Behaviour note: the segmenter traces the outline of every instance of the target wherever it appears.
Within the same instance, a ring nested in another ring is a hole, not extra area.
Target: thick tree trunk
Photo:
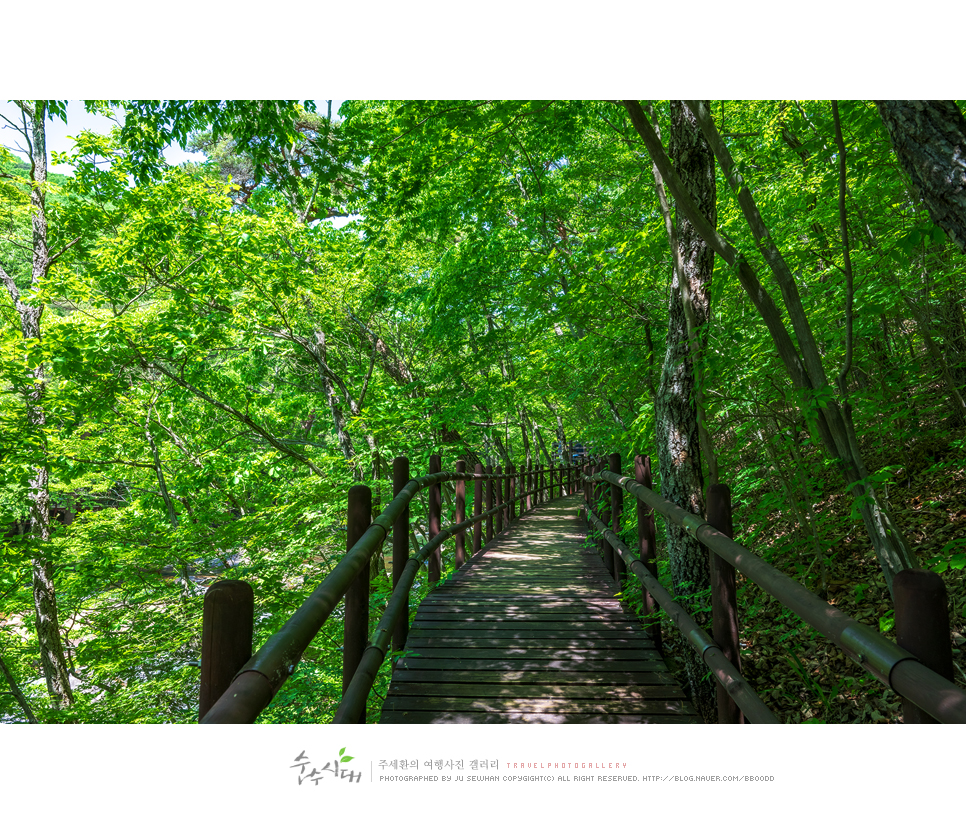
[[[703,382],[700,364],[703,351],[702,334],[698,329],[700,319],[704,325],[710,317],[710,306],[706,288],[695,288],[705,293],[693,296],[691,282],[678,276],[685,271],[685,251],[679,243],[678,236],[670,210],[662,177],[656,165],[652,165],[656,192],[672,251],[673,284],[678,287],[684,315],[694,380],[694,397],[702,459],[708,470],[708,485],[718,484],[718,467],[712,439],[707,426],[707,417],[704,402]],[[652,109],[648,106],[648,113],[657,128],[657,121]],[[652,398],[656,399],[657,391],[652,389]],[[648,328],[647,338],[650,345],[650,333]],[[694,229],[689,225],[692,235]]]
[[[730,153],[716,129],[707,107],[701,102],[688,102],[732,189],[763,256],[778,283],[798,342],[796,346],[784,324],[780,311],[749,263],[716,229],[696,204],[675,170],[637,101],[624,101],[625,105],[637,130],[675,199],[677,209],[693,222],[699,234],[727,263],[736,269],[738,280],[759,312],[794,385],[805,392],[809,401],[814,390],[824,390],[829,386],[818,349],[793,276],[762,219],[750,190],[739,174]],[[855,499],[890,592],[894,575],[903,569],[917,566],[917,558],[875,491],[868,483],[869,474],[864,465],[850,413],[834,399],[821,408],[810,403],[803,408],[803,414],[816,431],[828,455],[840,463],[847,491]]]
[[[961,251],[966,252],[966,120],[954,101],[883,101],[875,101],[900,163],[910,178],[918,196],[923,200],[933,221],[946,232]]]
[[[656,427],[662,496],[697,515],[704,515],[703,484],[698,417],[695,401],[695,383],[684,298],[688,298],[691,311],[698,327],[708,320],[710,283],[714,254],[685,217],[679,215],[676,232],[679,253],[670,291],[667,348],[655,405]],[[716,221],[714,159],[689,110],[679,102],[672,102],[669,153],[682,180],[703,213],[713,225]],[[686,597],[710,588],[708,553],[699,543],[680,528],[669,525],[667,542],[673,584],[676,594]],[[716,696],[714,681],[704,679],[708,669],[689,648],[684,655],[693,703],[707,721],[715,720]]]

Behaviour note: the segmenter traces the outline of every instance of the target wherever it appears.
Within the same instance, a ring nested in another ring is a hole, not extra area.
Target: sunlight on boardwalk
[[[397,663],[382,714],[381,723],[680,723],[701,722],[637,620],[618,605],[612,580],[594,550],[582,548],[586,532],[577,515],[579,495],[558,500],[531,513],[474,558],[454,578],[431,593],[420,606],[407,641],[407,655]]]

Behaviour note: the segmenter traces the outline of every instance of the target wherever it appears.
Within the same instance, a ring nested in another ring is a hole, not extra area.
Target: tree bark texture
[[[656,164],[652,164],[652,171],[655,183],[655,188],[672,252],[673,268],[673,283],[678,286],[684,315],[694,378],[694,396],[698,422],[698,430],[703,463],[708,467],[708,485],[718,484],[718,465],[710,433],[707,427],[707,413],[704,400],[701,361],[703,350],[702,336],[705,332],[699,332],[696,306],[706,305],[705,323],[709,317],[709,297],[700,298],[697,304],[692,301],[690,282],[680,276],[684,271],[683,251],[678,242],[678,237],[661,174]],[[648,114],[657,129],[657,120],[652,108],[648,106]],[[646,331],[649,348],[653,356],[649,326]],[[656,391],[651,385],[652,397],[656,397]]]
[[[704,514],[703,482],[697,408],[695,400],[695,377],[690,348],[684,298],[688,299],[698,329],[708,320],[711,277],[714,253],[685,216],[678,215],[676,231],[680,268],[675,268],[670,292],[667,349],[655,403],[656,425],[662,496],[698,516]],[[689,109],[680,102],[672,102],[669,153],[682,180],[702,212],[713,225],[716,221],[716,197],[714,158]],[[667,545],[675,594],[685,597],[710,588],[708,552],[681,528],[669,524]],[[714,722],[717,697],[713,680],[704,680],[708,670],[692,650],[685,649],[684,658],[693,702],[706,721]],[[680,280],[686,282],[687,291],[683,292]]]
[[[815,391],[829,389],[829,383],[793,275],[761,217],[749,188],[740,175],[728,149],[717,130],[705,102],[687,102],[727,179],[765,260],[779,285],[798,346],[786,328],[777,305],[765,289],[753,268],[734,246],[722,236],[695,202],[649,123],[642,107],[635,101],[625,101],[624,105],[668,188],[674,196],[677,210],[686,215],[709,246],[737,271],[737,277],[765,323],[793,384],[805,393],[804,416],[815,429],[828,456],[839,463],[849,494],[855,499],[890,592],[894,575],[904,569],[918,566],[916,556],[876,492],[868,483],[869,474],[864,464],[851,418],[834,398],[821,407],[810,403]]]
[[[44,455],[35,466],[29,482],[28,495],[33,540],[32,573],[35,625],[41,657],[41,665],[48,691],[56,706],[70,706],[73,701],[58,619],[58,609],[53,576],[54,567],[49,555],[51,528],[49,485],[49,469]],[[47,165],[45,132],[46,102],[20,103],[30,125],[24,135],[30,149],[31,165],[32,245],[31,288],[41,285],[51,265],[48,243],[45,201],[47,181]],[[23,302],[14,280],[0,267],[0,275],[19,315],[22,336],[25,341],[41,339],[41,323],[44,307]],[[42,363],[32,370],[32,382],[25,393],[28,425],[38,432],[45,446],[44,431],[46,416],[42,403],[46,391],[45,368]]]
[[[875,101],[900,163],[910,178],[917,195],[923,200],[934,223],[944,230],[961,251],[966,252],[966,120],[954,101],[882,101]]]

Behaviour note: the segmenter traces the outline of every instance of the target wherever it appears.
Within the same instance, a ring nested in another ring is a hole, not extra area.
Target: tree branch
[[[237,409],[212,397],[160,364],[146,359],[140,352],[134,344],[129,341],[129,345],[135,351],[143,368],[151,368],[158,371],[195,396],[226,413],[247,426],[277,450],[307,466],[313,473],[320,477],[324,477],[324,472],[306,457],[296,452],[277,439],[270,433]]]

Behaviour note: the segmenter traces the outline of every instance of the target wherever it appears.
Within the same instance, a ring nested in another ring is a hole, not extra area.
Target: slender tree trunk
[[[53,564],[49,556],[51,529],[49,489],[49,473],[44,435],[46,416],[42,403],[46,389],[45,367],[41,364],[31,371],[33,381],[26,395],[27,418],[29,426],[44,444],[43,456],[33,470],[28,489],[32,535],[34,539],[32,568],[35,623],[41,655],[41,664],[49,694],[57,706],[70,706],[73,700],[59,626],[57,601],[53,577]],[[32,263],[31,288],[41,285],[51,265],[48,241],[45,201],[47,182],[47,163],[45,133],[46,107],[44,101],[19,102],[29,124],[23,135],[30,149],[31,165],[32,239]],[[20,318],[22,338],[26,341],[40,341],[43,305],[33,305],[23,302],[14,280],[0,266],[0,276],[9,293]]]
[[[544,404],[553,415],[557,423],[556,433],[562,455],[566,457],[565,449],[566,445],[566,434],[563,422],[558,408],[552,405],[545,396],[542,400]]]
[[[150,428],[151,420],[151,408],[149,407],[144,427],[145,436],[152,454],[153,463],[160,493],[165,507],[169,523],[173,529],[177,529],[179,525],[179,518],[172,499],[168,490],[158,447]],[[178,562],[179,582],[181,586],[181,597],[183,601],[194,594],[194,587],[191,581],[188,562],[179,557]]]
[[[536,423],[530,416],[529,412],[525,406],[520,409],[523,419],[530,427],[531,432],[534,437],[535,441],[539,446],[548,464],[552,464],[552,460],[545,443],[539,427]]]
[[[353,471],[355,478],[360,479],[359,471],[355,462],[355,452],[353,444],[347,430],[347,421],[337,393],[333,385],[327,378],[323,376],[323,382],[326,394],[327,402],[336,432],[337,442],[341,452]]]
[[[533,427],[535,436],[548,466],[553,464],[553,460],[547,448],[539,426],[534,422]]]
[[[490,438],[499,456],[502,460],[504,466],[512,462],[509,454],[499,433],[495,431],[491,431]]]
[[[697,515],[704,515],[703,481],[697,407],[695,401],[695,380],[684,299],[689,298],[691,311],[699,327],[708,320],[710,283],[714,254],[685,217],[679,214],[676,231],[678,249],[669,300],[669,321],[666,353],[655,404],[656,427],[662,496]],[[670,155],[680,176],[697,204],[711,223],[716,223],[716,196],[713,157],[690,112],[681,102],[671,102]],[[707,551],[678,526],[669,525],[667,542],[673,584],[676,593],[684,597],[702,592],[711,586]],[[689,648],[684,656],[693,702],[706,721],[715,721],[716,695],[714,680],[704,680],[708,670]]]
[[[4,674],[13,695],[24,712],[29,722],[36,724],[38,722],[29,704],[29,702],[17,683],[15,678],[0,655],[0,671]]]
[[[948,393],[948,402],[956,419],[959,424],[966,423],[966,404],[947,360],[932,336],[927,316],[919,306],[907,297],[906,302],[916,322],[927,349],[943,379]]]
[[[525,463],[529,465],[532,461],[531,447],[527,432],[526,418],[525,418],[522,410],[518,410],[520,421],[520,428],[522,443],[525,455]]]
[[[622,430],[626,430],[626,426],[615,403],[611,398],[607,398],[606,402],[610,413],[614,421]]]

